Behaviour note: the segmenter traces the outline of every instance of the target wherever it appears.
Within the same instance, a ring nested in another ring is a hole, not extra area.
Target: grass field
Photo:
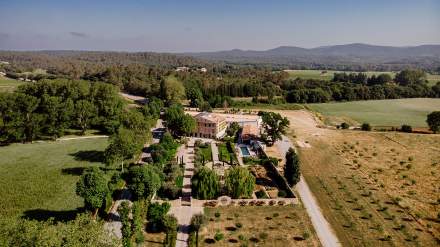
[[[359,123],[367,122],[373,125],[380,126],[400,126],[403,124],[408,124],[414,127],[426,127],[426,115],[435,110],[440,110],[440,99],[420,98],[415,98],[413,99],[376,100],[364,101],[358,101],[338,103],[332,103],[312,104],[306,105],[313,110],[321,113],[325,116],[334,116],[351,118]]]
[[[294,79],[297,78],[310,79],[331,80],[333,77],[334,73],[339,73],[343,72],[350,73],[349,71],[339,71],[325,70],[327,71],[319,70],[284,70],[289,73],[290,78]],[[440,75],[435,75],[427,73],[427,78],[429,85],[435,85],[436,82],[440,81]],[[391,75],[393,78],[396,73],[396,72],[387,71],[383,72],[377,71],[366,71],[368,72],[363,72],[365,73],[369,76],[376,75],[384,73]],[[358,72],[353,72],[356,73]]]
[[[299,204],[294,206],[279,206],[275,207],[265,206],[260,206],[205,208],[205,214],[208,219],[207,223],[200,231],[200,246],[321,246],[304,208]],[[224,235],[223,240],[215,241],[214,237],[217,232]],[[220,213],[219,217],[214,216],[216,212]]]
[[[75,194],[75,185],[81,173],[85,167],[103,165],[100,161],[102,159],[103,151],[107,145],[107,138],[98,138],[94,139],[73,140],[58,142],[50,142],[27,144],[13,144],[9,146],[0,147],[0,196],[0,217],[17,216],[25,215],[31,218],[43,219],[51,216],[57,218],[69,218],[75,214],[77,208],[83,206],[82,199]]]
[[[23,84],[26,83],[18,80],[12,79],[11,79],[1,76],[0,77],[0,92],[11,92],[15,90],[18,86]]]

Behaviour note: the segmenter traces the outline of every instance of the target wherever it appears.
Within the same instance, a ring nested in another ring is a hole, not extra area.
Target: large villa
[[[206,112],[202,112],[194,116],[196,120],[197,124],[196,131],[191,135],[195,137],[206,138],[211,138],[216,139],[220,138],[224,136],[228,125],[225,118],[212,113]]]

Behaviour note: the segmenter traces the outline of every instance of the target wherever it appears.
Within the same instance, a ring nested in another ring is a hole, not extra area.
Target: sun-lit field
[[[301,171],[327,219],[332,226],[343,246],[437,246],[436,238],[439,239],[440,222],[437,217],[440,209],[438,180],[440,175],[438,167],[440,163],[440,135],[391,132],[372,132],[348,130],[335,130],[316,127],[322,124],[313,114],[306,111],[277,111],[290,119],[291,131],[287,134],[297,146],[301,162]],[[306,142],[307,146],[300,144]]]
[[[414,98],[412,99],[377,100],[363,101],[358,101],[338,103],[330,103],[312,104],[306,105],[313,110],[319,112],[325,116],[340,117],[350,118],[360,123],[367,122],[373,125],[380,126],[400,126],[403,124],[408,124],[414,127],[426,127],[426,115],[435,110],[440,110],[440,99],[422,98]]]
[[[303,166],[303,172],[323,211],[338,234],[339,238],[348,246],[401,246],[405,245],[424,246],[437,246],[433,234],[438,237],[439,223],[437,214],[440,209],[438,198],[440,192],[438,186],[439,177],[438,168],[440,164],[440,151],[436,143],[440,143],[440,135],[426,135],[391,133],[370,133],[351,131],[342,131],[345,133],[330,134],[321,141],[308,140],[312,147],[308,149],[301,149],[300,155]]]
[[[287,70],[285,71],[289,73],[290,78],[294,79],[297,78],[310,79],[331,80],[333,77],[334,73],[339,73],[344,72],[349,73],[351,72],[344,71],[322,70]],[[435,85],[436,82],[440,81],[440,75],[435,75],[427,73],[427,79],[429,83],[429,85]],[[393,78],[396,73],[396,72],[387,71],[383,72],[373,71],[366,71],[368,72],[363,72],[365,73],[369,76],[376,75],[384,73],[391,75]]]
[[[23,215],[38,219],[51,216],[59,218],[67,219],[75,214],[77,208],[83,206],[82,199],[75,194],[75,185],[80,175],[85,167],[96,166],[102,166],[101,160],[102,160],[103,151],[107,145],[107,138],[97,138],[95,139],[72,140],[66,141],[37,143],[29,144],[12,144],[8,146],[0,147],[0,196],[0,217],[17,216]]]
[[[299,204],[294,206],[278,206],[274,207],[266,206],[246,206],[242,207],[238,206],[232,207],[206,208],[205,213],[208,220],[206,225],[200,230],[200,246],[321,246],[319,241],[304,208]],[[215,233],[224,235],[221,240],[215,240]]]
[[[0,77],[0,92],[11,92],[15,90],[18,86],[23,84],[26,83],[18,80],[8,78],[1,76]]]

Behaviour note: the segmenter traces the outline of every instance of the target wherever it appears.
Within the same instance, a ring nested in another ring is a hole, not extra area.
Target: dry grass
[[[440,181],[440,173],[438,167],[440,163],[440,135],[426,135],[395,133],[373,133],[350,131],[329,131],[324,135],[311,141],[312,148],[301,150],[300,155],[302,162],[304,175],[324,212],[344,245],[351,246],[400,246],[404,245],[425,246],[436,246],[436,241],[433,235],[438,236],[440,225],[437,218],[437,214],[440,210],[438,181]]]
[[[304,208],[299,204],[294,206],[281,206],[277,207],[261,206],[232,207],[210,208],[205,209],[205,214],[208,218],[208,224],[200,231],[200,238],[201,246],[321,246]],[[222,240],[211,243],[207,242],[213,241],[214,237],[217,232],[223,233],[224,237]],[[220,213],[219,217],[214,216],[216,212]],[[302,239],[305,235],[306,239]]]

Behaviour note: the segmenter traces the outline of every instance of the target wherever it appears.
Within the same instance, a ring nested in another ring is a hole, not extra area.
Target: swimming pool
[[[240,149],[243,156],[249,156],[250,154],[250,153],[247,147],[243,146],[241,146]]]

